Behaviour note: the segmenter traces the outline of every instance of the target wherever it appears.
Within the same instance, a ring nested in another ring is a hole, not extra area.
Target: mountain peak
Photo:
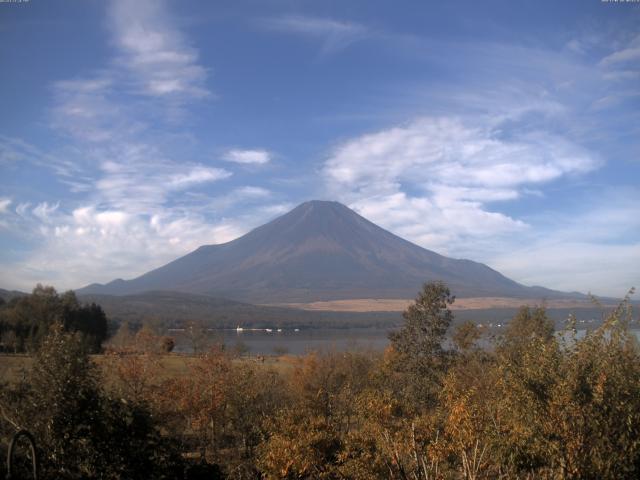
[[[290,213],[307,213],[311,212],[318,213],[332,211],[332,212],[355,213],[350,208],[339,202],[327,200],[310,200],[302,203],[293,209]]]
[[[325,208],[335,206],[343,207],[344,208],[349,208],[339,202],[330,200],[321,200],[315,199],[313,200],[306,201],[300,204],[297,208],[301,207],[308,208],[312,207]]]

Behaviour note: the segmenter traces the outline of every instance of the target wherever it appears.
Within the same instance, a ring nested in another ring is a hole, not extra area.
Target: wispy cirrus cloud
[[[207,85],[207,69],[199,63],[197,51],[190,45],[167,11],[164,1],[143,0],[133,3],[121,0],[115,0],[109,3],[107,21],[112,43],[115,48],[115,56],[105,67],[88,76],[59,81],[53,85],[56,104],[52,112],[52,126],[78,140],[97,143],[134,138],[157,124],[173,124],[185,115],[184,108],[192,102],[213,96]]]
[[[29,164],[47,169],[53,172],[58,178],[62,178],[66,180],[73,178],[80,179],[81,177],[83,168],[78,162],[71,158],[57,155],[47,152],[20,138],[9,137],[0,134],[0,164],[9,169],[17,168],[22,164]]]
[[[640,98],[640,55],[640,33],[622,42],[618,47],[600,60],[598,64],[607,87],[604,93],[592,103],[591,108],[596,111],[610,110],[616,107],[620,107],[626,104],[631,104]],[[638,117],[637,113],[630,118],[619,117],[619,121],[635,123]]]
[[[211,94],[206,86],[207,70],[198,63],[198,52],[192,47],[167,10],[165,2],[146,0],[133,3],[120,0],[113,0],[108,7],[107,23],[116,57],[104,68],[87,77],[56,82],[54,86],[55,104],[52,113],[52,126],[69,137],[83,154],[83,167],[91,172],[95,191],[92,201],[101,206],[123,208],[134,214],[145,213],[147,209],[169,208],[166,204],[172,192],[187,190],[192,187],[226,179],[232,174],[224,169],[172,156],[161,147],[167,132],[176,130],[172,115],[185,106]]]
[[[636,61],[640,61],[640,34],[633,38],[624,46],[607,55],[600,61],[600,65],[606,67],[611,67],[616,65],[625,64]]]
[[[304,36],[317,39],[321,42],[321,54],[326,55],[335,53],[362,39],[366,38],[370,32],[368,28],[361,24],[354,22],[343,21],[330,18],[296,15],[285,15],[285,16],[262,19],[259,23],[265,28],[276,31]]]
[[[95,76],[61,81],[54,83],[53,88],[55,105],[51,112],[51,123],[52,127],[75,140],[96,143],[112,141],[117,138],[126,138],[131,135],[133,121],[127,119],[124,105],[114,99],[114,91],[115,81],[111,76],[111,72],[101,72]]]
[[[232,149],[224,153],[223,158],[224,160],[235,163],[242,164],[264,165],[270,162],[272,156],[267,150],[252,150]]]
[[[250,207],[250,210],[259,210],[271,217],[270,208],[274,208],[276,213],[280,212],[285,213],[287,204],[279,203],[275,200],[278,196],[268,189],[251,185],[245,185],[219,195],[213,196],[195,192],[190,192],[182,199],[186,206],[187,204],[190,211],[203,213],[209,211],[227,212],[231,209],[239,207]],[[248,224],[255,225],[252,219]],[[259,217],[255,217],[255,222],[259,221]]]
[[[212,95],[206,85],[207,71],[198,61],[198,52],[190,46],[184,35],[175,25],[163,1],[144,0],[133,2],[122,0],[116,0],[110,3],[109,16],[113,42],[119,51],[115,64],[122,67],[129,74],[135,93],[181,101],[206,97]]]
[[[231,177],[231,172],[220,168],[191,163],[181,164],[165,159],[156,152],[150,149],[149,153],[156,154],[144,159],[132,160],[131,157],[120,157],[119,162],[108,160],[101,164],[102,175],[94,184],[100,200],[111,206],[115,206],[136,213],[142,213],[163,208],[171,208],[167,204],[172,194],[185,191],[197,186],[223,180]]]

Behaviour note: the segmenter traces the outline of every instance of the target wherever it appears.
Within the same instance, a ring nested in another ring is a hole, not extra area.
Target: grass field
[[[276,305],[311,311],[360,312],[402,312],[415,300],[411,299],[345,299],[343,300],[322,301],[307,303],[292,303]],[[473,298],[457,298],[451,308],[453,310],[477,310],[511,308],[518,308],[523,305],[535,306],[544,304],[548,308],[593,308],[591,300],[570,300],[572,299],[542,301],[538,299],[529,299],[498,297],[475,297]]]
[[[0,354],[0,383],[5,382],[13,383],[19,381],[26,372],[32,366],[33,358],[29,355]],[[161,375],[157,380],[180,376],[189,374],[189,366],[197,362],[197,357],[192,355],[173,354],[155,355],[159,362]],[[262,368],[274,369],[280,373],[286,373],[292,370],[297,357],[284,355],[282,356],[249,356],[235,359],[234,362],[254,364]],[[92,359],[99,367],[109,361],[111,355],[91,355]]]
[[[32,363],[32,357],[27,355],[16,355],[2,354],[0,357],[0,382],[15,382],[21,378],[24,370],[28,369]]]

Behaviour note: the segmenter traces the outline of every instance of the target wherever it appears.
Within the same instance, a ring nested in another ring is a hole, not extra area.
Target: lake
[[[317,329],[287,329],[267,331],[263,329],[246,329],[239,331],[235,329],[209,329],[209,337],[212,344],[222,342],[229,349],[239,349],[244,352],[254,355],[263,355],[286,354],[301,355],[312,351],[329,350],[341,351],[358,350],[373,350],[382,351],[388,344],[388,334],[394,328],[356,328],[338,329],[321,328]],[[193,347],[182,329],[173,329],[168,332],[176,341],[175,351],[181,353],[193,353]],[[578,338],[584,337],[587,329],[578,329]],[[633,332],[640,341],[640,330],[634,329]],[[499,334],[501,329],[493,329],[492,334]],[[489,341],[481,342],[488,346]]]

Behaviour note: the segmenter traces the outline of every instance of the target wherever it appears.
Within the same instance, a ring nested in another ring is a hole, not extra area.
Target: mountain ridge
[[[164,290],[215,296],[243,302],[264,303],[331,300],[368,297],[385,298],[412,298],[425,281],[441,280],[447,283],[456,296],[501,296],[519,298],[547,298],[572,297],[577,294],[558,292],[541,287],[527,287],[512,280],[486,265],[466,259],[449,258],[414,244],[376,225],[339,202],[313,200],[302,204],[292,210],[232,241],[215,245],[204,245],[186,255],[131,280],[118,279],[104,285],[92,284],[77,291],[81,294],[129,295],[151,290]]]

